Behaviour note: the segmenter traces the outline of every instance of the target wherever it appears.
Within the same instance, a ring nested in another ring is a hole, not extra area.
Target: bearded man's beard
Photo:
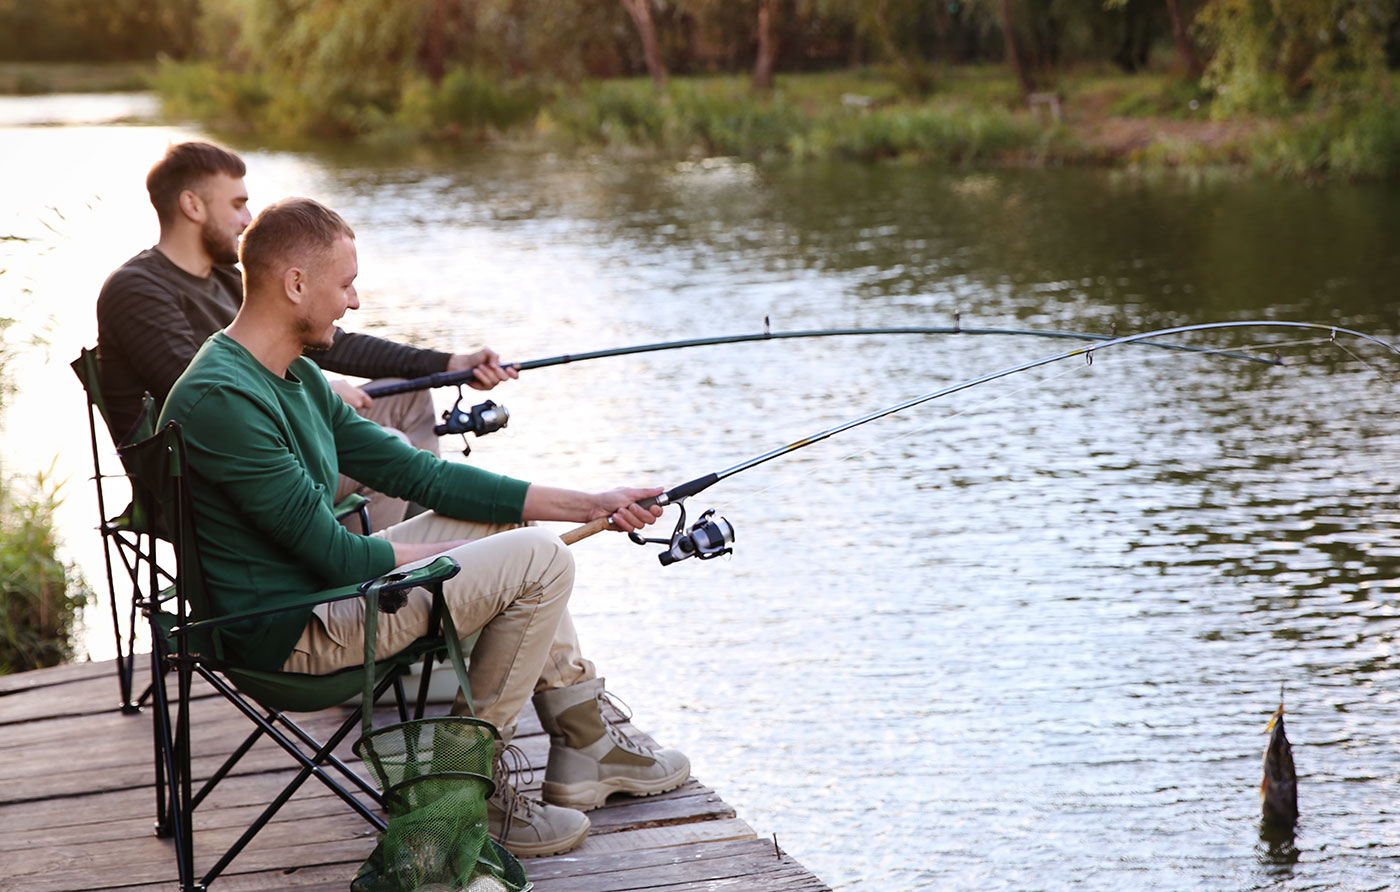
[[[200,231],[202,245],[215,264],[234,264],[238,262],[237,238],[227,236],[217,231],[210,222],[206,221],[202,226]]]

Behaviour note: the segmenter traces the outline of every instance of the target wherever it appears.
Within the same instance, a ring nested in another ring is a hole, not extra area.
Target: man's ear
[[[180,213],[193,222],[202,223],[205,216],[205,208],[203,199],[193,190],[187,189],[180,193],[177,200]]]
[[[305,295],[308,282],[305,271],[298,267],[289,267],[283,274],[284,291],[288,299],[294,304],[299,305]]]

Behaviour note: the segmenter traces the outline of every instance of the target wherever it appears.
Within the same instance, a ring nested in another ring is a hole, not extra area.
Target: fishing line
[[[1373,342],[1400,356],[1400,347],[1372,335],[1338,326],[1274,320],[1246,320],[1179,326],[1119,337],[1027,361],[932,391],[852,419],[725,468],[688,481],[658,495],[641,501],[642,506],[678,505],[680,517],[670,539],[645,539],[633,531],[627,535],[638,544],[658,543],[669,547],[658,556],[663,565],[693,557],[708,559],[731,553],[735,539],[733,527],[725,518],[715,516],[714,508],[705,511],[694,525],[687,528],[684,500],[709,488],[724,479],[817,443],[830,437],[921,404],[1005,377],[1025,372],[1066,359],[1081,356],[1090,364],[1096,352],[1107,347],[1148,341],[1153,338],[1187,333],[1242,328],[1282,328],[1328,331],[1334,341],[1339,334]],[[568,545],[608,528],[610,521],[605,516],[566,533],[561,537]],[[1189,348],[1192,352],[1219,353],[1223,351]]]
[[[871,454],[887,445],[894,446],[912,438],[933,432],[964,415],[989,409],[1025,393],[1045,388],[1057,380],[1073,375],[1084,375],[1092,369],[1092,363],[1072,364],[1051,372],[1040,378],[1006,392],[966,406],[942,416],[928,425],[893,435],[876,446],[853,451],[833,460],[836,464],[850,461],[864,454]],[[787,484],[781,480],[717,501],[722,507],[756,498]],[[1129,362],[1139,367],[1188,358],[1180,354],[1137,355]],[[1341,344],[1325,339],[1299,341],[1239,348],[1240,351],[1297,345]],[[1270,365],[1277,365],[1271,359]]]
[[[1307,338],[1268,344],[1256,344],[1246,345],[1236,348],[1241,352],[1273,350],[1276,354],[1279,349],[1294,347],[1329,346],[1336,349],[1361,365],[1378,377],[1384,380],[1389,380],[1383,371],[1361,356],[1344,343],[1334,338]]]
[[[996,396],[966,406],[941,417],[928,425],[891,436],[879,444],[880,448],[897,445],[902,442],[937,430],[953,420],[970,413],[989,409],[1024,393],[1044,388],[1060,378],[1087,373],[1091,367],[1089,363],[1081,365],[1072,365],[1050,372],[1043,377]],[[781,481],[776,481],[761,488],[738,494],[727,500],[718,500],[721,506],[744,501],[763,495],[785,484]],[[853,460],[862,455],[874,453],[875,447],[866,447],[832,460],[837,464]],[[1176,356],[1165,355],[1153,357],[1142,357],[1141,361],[1144,365],[1152,361],[1180,358]]]
[[[1381,370],[1376,367],[1349,348],[1337,342],[1331,342],[1341,351],[1359,363],[1378,378],[1382,380],[1388,380]]]

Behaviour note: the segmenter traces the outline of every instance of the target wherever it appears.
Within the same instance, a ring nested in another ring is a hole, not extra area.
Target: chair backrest
[[[83,348],[78,357],[70,365],[82,384],[86,393],[90,409],[99,412],[110,433],[111,423],[101,385],[97,351],[92,348]],[[113,442],[118,439],[113,435]]]
[[[114,444],[120,446],[125,443],[133,443],[151,436],[155,432],[156,413],[153,406],[153,399],[148,393],[145,397],[140,414],[130,430],[118,432],[112,428],[112,419],[102,386],[98,350],[91,348],[84,348],[70,366],[82,384],[87,396],[90,412],[95,409],[102,419]]]
[[[169,540],[175,552],[175,604],[173,614],[177,622],[190,622],[210,618],[210,606],[198,553],[193,505],[184,440],[179,423],[171,420],[145,439],[122,444],[118,449],[132,482],[134,503],[156,520],[163,537]],[[208,652],[217,657],[221,656],[217,632],[208,640],[191,640],[188,647],[195,652]]]
[[[141,411],[132,429],[121,435],[112,430],[111,420],[102,388],[97,350],[85,347],[70,365],[83,386],[87,399],[95,478],[98,489],[99,509],[103,523],[112,520],[120,527],[145,532],[156,532],[149,520],[151,516],[144,501],[134,495],[132,503],[124,514],[114,519],[107,516],[105,502],[105,492],[102,485],[104,479],[118,475],[104,473],[95,418],[101,417],[114,445],[120,450],[121,445],[148,439],[155,433],[156,415],[153,398],[147,393],[143,399]],[[131,472],[124,455],[122,461],[129,477]]]

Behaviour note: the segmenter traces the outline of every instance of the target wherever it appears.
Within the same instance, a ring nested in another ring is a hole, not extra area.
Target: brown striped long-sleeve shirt
[[[154,247],[138,254],[109,276],[97,300],[99,364],[108,421],[114,441],[120,442],[138,419],[143,394],[151,393],[160,409],[172,386],[206,339],[232,322],[243,300],[240,271],[232,265],[216,265],[208,278],[197,277],[179,268]],[[419,377],[445,370],[450,354],[401,344],[365,334],[350,333],[337,329],[333,346],[324,351],[308,352],[308,356],[329,371],[359,377]]]

